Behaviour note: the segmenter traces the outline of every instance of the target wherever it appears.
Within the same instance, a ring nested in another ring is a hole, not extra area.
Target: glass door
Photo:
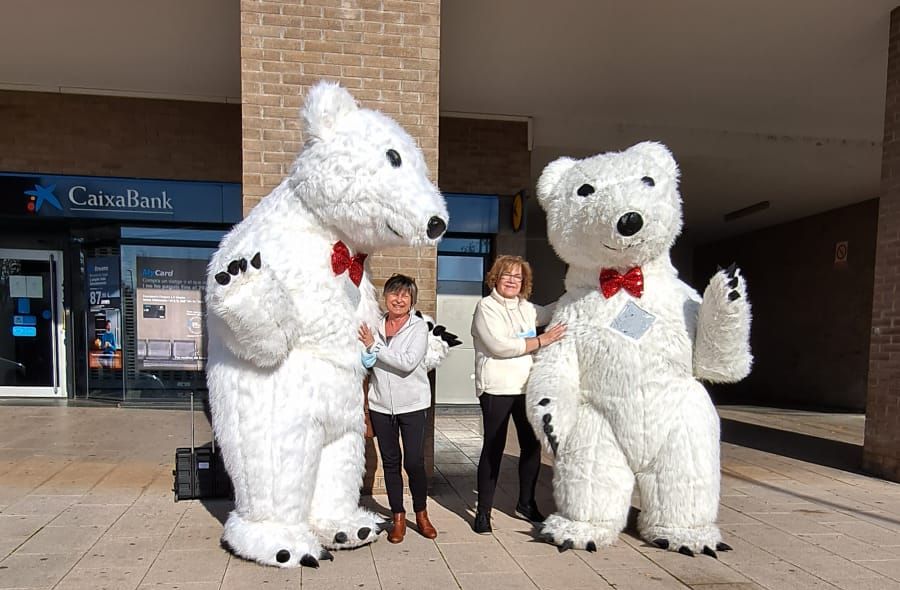
[[[482,235],[451,234],[441,240],[438,246],[437,275],[437,321],[446,327],[448,331],[458,335],[463,344],[451,348],[446,358],[437,370],[435,388],[436,404],[476,404],[474,379],[475,353],[471,335],[471,322],[475,307],[486,291],[484,280],[489,266],[492,249],[492,240],[490,236]]]
[[[66,397],[65,377],[65,333],[62,300],[62,253],[57,251],[0,249],[0,397]]]

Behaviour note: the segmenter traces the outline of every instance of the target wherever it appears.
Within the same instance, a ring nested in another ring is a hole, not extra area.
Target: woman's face
[[[515,298],[520,294],[523,282],[523,277],[521,265],[513,265],[506,268],[499,276],[496,284],[496,288],[499,294],[506,298]]]
[[[409,314],[412,304],[410,291],[405,289],[399,289],[401,290],[389,292],[385,294],[385,303],[389,317],[396,318]]]

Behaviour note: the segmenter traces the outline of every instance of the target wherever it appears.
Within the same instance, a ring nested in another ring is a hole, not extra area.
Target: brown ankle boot
[[[416,518],[416,524],[419,531],[423,536],[429,539],[433,539],[436,538],[438,533],[430,521],[426,510],[425,510],[415,512]]]
[[[393,526],[388,535],[388,541],[395,544],[403,541],[406,531],[406,513],[404,512],[393,514]]]

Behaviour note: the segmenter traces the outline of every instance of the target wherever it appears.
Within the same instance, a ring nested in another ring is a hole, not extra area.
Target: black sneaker
[[[473,529],[476,533],[483,534],[487,534],[492,532],[489,513],[487,513],[480,511],[476,511],[473,525]]]
[[[536,505],[537,504],[533,502],[526,506],[521,504],[517,504],[515,511],[517,515],[521,516],[523,519],[538,523],[544,522],[545,516],[541,514]]]

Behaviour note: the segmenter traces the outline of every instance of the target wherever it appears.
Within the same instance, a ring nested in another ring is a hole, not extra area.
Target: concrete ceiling
[[[747,231],[878,196],[880,173],[889,15],[897,0],[817,0],[734,2],[707,0],[443,0],[442,5],[441,111],[528,117],[533,121],[532,169],[536,177],[547,162],[561,155],[588,155],[652,138],[668,144],[681,164],[688,236],[696,243]],[[0,88],[238,102],[240,97],[239,0],[79,0],[33,0],[4,6],[0,26]],[[766,200],[770,208],[733,222],[723,223],[722,214]]]
[[[60,92],[114,94],[155,98],[240,102],[240,0],[30,0],[5,3],[0,11],[0,88]]]
[[[447,110],[526,115],[534,119],[532,171],[536,176],[547,162],[561,155],[583,156],[653,138],[668,144],[681,164],[687,235],[700,242],[781,222],[878,196],[885,95],[889,15],[898,0],[828,0],[728,2],[709,0],[582,0],[451,0],[442,3],[441,108]],[[771,208],[733,222],[723,223],[723,213],[768,200]]]

